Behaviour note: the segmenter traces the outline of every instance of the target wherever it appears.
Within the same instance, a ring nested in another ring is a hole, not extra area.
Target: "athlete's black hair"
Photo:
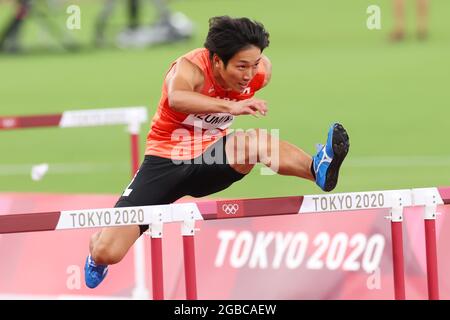
[[[204,47],[208,49],[210,53],[210,57],[212,60],[214,54],[217,54],[226,67],[230,59],[239,51],[251,45],[253,45],[261,49],[261,53],[269,44],[269,34],[261,23],[245,18],[232,18],[228,16],[217,16],[209,19],[209,31],[205,42]]]

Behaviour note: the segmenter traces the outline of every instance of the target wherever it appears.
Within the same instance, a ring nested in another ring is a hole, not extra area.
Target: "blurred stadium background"
[[[68,16],[65,12],[66,7],[74,3],[81,8],[81,29],[67,31],[80,46],[74,51],[65,50],[47,34],[33,17],[23,25],[23,50],[16,54],[0,52],[0,116],[57,113],[67,110],[106,108],[124,106],[147,106],[150,117],[155,112],[160,96],[163,77],[170,63],[185,52],[202,45],[208,29],[208,18],[215,15],[246,16],[262,22],[270,33],[271,45],[265,52],[273,62],[273,75],[271,84],[257,95],[269,102],[269,115],[264,118],[240,117],[235,121],[234,128],[280,128],[280,137],[298,145],[311,154],[315,151],[315,144],[325,141],[328,125],[337,120],[346,125],[351,141],[351,150],[342,171],[336,192],[344,192],[448,185],[450,181],[450,157],[448,133],[450,114],[450,63],[450,1],[431,1],[428,39],[422,42],[415,37],[415,9],[412,2],[407,7],[407,37],[403,42],[393,43],[388,40],[393,24],[392,2],[387,0],[339,1],[200,0],[170,1],[169,6],[173,12],[182,12],[194,24],[194,33],[191,38],[173,43],[137,49],[124,49],[109,45],[94,47],[95,21],[105,2],[89,0],[69,1],[52,1],[52,19],[63,28]],[[130,180],[128,137],[121,128],[103,127],[64,130],[44,129],[0,132],[0,192],[90,193],[119,195]],[[224,198],[263,197],[321,193],[311,182],[289,177],[260,175],[255,169],[245,180],[214,196]],[[108,25],[107,36],[110,40],[127,25],[125,3],[119,1]],[[381,30],[369,30],[366,26],[367,17],[366,8],[377,4],[381,9]],[[14,10],[15,2],[0,0],[0,29],[6,25]],[[30,180],[31,164],[48,163],[50,167],[46,177],[38,182]],[[155,9],[147,2],[142,1],[140,20],[143,25],[155,20]],[[141,129],[141,153],[149,127]],[[69,169],[52,171],[52,165],[64,166]]]

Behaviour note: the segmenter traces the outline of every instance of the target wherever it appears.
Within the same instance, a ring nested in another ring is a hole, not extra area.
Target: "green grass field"
[[[263,22],[271,35],[271,44],[265,53],[271,58],[273,65],[272,83],[257,95],[269,102],[269,115],[265,118],[240,117],[234,124],[234,128],[253,128],[280,129],[280,137],[296,144],[309,153],[315,152],[315,143],[324,142],[329,124],[337,120],[345,125],[352,140],[348,160],[344,163],[337,192],[450,185],[450,61],[450,1],[432,1],[430,16],[431,37],[423,43],[415,38],[413,1],[408,9],[408,37],[405,42],[394,44],[386,41],[393,23],[391,1],[334,1],[204,0],[185,0],[172,3],[171,7],[186,14],[196,24],[196,36],[190,41],[143,50],[83,49],[79,53],[39,52],[17,55],[0,55],[0,115],[15,115],[57,113],[67,110],[140,105],[147,106],[151,117],[156,109],[164,73],[171,61],[185,52],[202,45],[206,35],[208,18],[215,15],[248,16]],[[129,138],[121,126],[85,129],[44,129],[0,132],[0,191],[86,193],[120,193],[129,181]],[[320,193],[319,189],[310,182],[291,177],[263,176],[255,169],[247,178],[215,196],[226,197],[260,197]],[[82,9],[82,30],[74,31],[74,36],[87,45],[92,37],[93,20],[100,7],[99,1],[75,1]],[[382,8],[382,30],[366,29],[366,7],[376,3]],[[51,164],[49,174],[42,181],[32,182],[26,166],[43,162]],[[24,38],[31,47],[39,33],[37,25],[32,22],[26,26]],[[0,1],[0,25],[4,25],[12,7],[10,2]],[[117,25],[126,18],[117,12],[113,20]],[[141,151],[148,129],[142,128]],[[74,170],[57,169],[66,164]],[[147,9],[144,15],[151,17],[152,11]]]

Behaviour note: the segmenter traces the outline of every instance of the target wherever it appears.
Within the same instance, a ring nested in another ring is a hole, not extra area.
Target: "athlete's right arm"
[[[196,91],[203,87],[204,77],[200,69],[188,60],[182,57],[168,74],[166,78],[166,82],[168,93],[169,106],[173,109],[180,112],[192,114],[217,113],[229,113],[235,115],[240,115],[249,114],[256,115],[257,111],[264,116],[267,111],[266,103],[259,99],[253,98],[236,102],[207,96]]]

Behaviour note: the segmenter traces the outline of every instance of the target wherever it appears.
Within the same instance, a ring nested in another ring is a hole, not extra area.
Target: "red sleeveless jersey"
[[[166,82],[164,81],[161,97],[157,111],[152,120],[151,127],[147,137],[146,149],[145,154],[178,160],[185,160],[192,159],[200,155],[213,143],[218,139],[227,134],[227,128],[231,126],[234,116],[228,113],[194,114],[189,114],[176,111],[169,106]],[[266,75],[263,63],[258,64],[258,71],[250,82],[248,86],[243,92],[239,92],[224,90],[214,79],[208,50],[204,48],[200,48],[192,51],[179,58],[173,62],[166,75],[170,72],[179,60],[183,57],[200,68],[204,76],[204,85],[200,93],[208,96],[217,98],[237,101],[251,98],[263,85]]]

